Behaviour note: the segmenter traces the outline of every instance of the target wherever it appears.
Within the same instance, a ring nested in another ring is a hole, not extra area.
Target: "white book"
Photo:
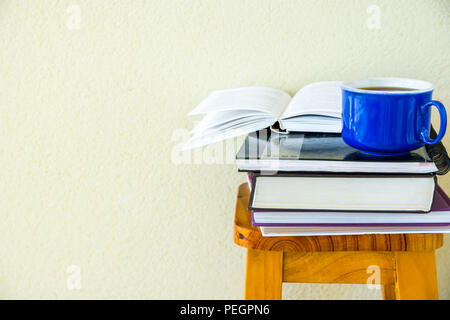
[[[342,128],[341,117],[342,104],[341,97],[340,81],[316,82],[299,90],[292,98],[288,93],[277,89],[265,87],[248,87],[214,91],[193,110],[190,115],[204,114],[205,116],[193,130],[191,139],[185,145],[185,149],[195,148],[237,136],[260,130],[273,125],[278,122],[281,130],[297,132],[317,132],[340,133]]]
[[[284,236],[320,236],[343,235],[381,234],[400,234],[423,233],[450,233],[450,226],[431,226],[409,227],[401,227],[397,226],[393,227],[388,227],[384,226],[378,227],[372,227],[328,227],[327,228],[321,227],[260,227],[263,236],[267,237]]]
[[[251,195],[249,203],[249,209],[257,211],[316,211],[323,212],[327,211],[334,212],[338,211],[347,212],[430,212],[435,190],[435,175],[330,175],[314,175],[300,174],[298,175],[282,175],[254,176]]]

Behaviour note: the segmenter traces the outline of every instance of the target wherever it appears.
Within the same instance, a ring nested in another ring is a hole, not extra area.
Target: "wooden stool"
[[[259,229],[251,224],[251,214],[248,210],[249,190],[247,184],[243,184],[239,187],[234,224],[234,240],[237,245],[247,248],[247,256],[245,288],[245,299],[282,299],[282,282],[319,283],[337,283],[366,284],[373,270],[378,273],[384,300],[403,299],[438,299],[438,292],[435,254],[435,250],[443,245],[443,234],[394,234],[372,235],[324,236],[280,237],[263,237]]]

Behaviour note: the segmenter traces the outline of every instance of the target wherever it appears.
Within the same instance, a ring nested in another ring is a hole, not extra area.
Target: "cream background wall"
[[[84,1],[0,1],[0,298],[187,298],[236,299],[243,298],[245,251],[232,243],[232,224],[236,187],[246,179],[233,164],[233,147],[240,139],[183,156],[176,148],[198,119],[186,117],[187,113],[213,89],[255,85],[271,86],[293,93],[312,81],[351,79],[373,76],[397,76],[425,79],[435,83],[435,97],[450,107],[450,18],[450,1],[360,1],[220,0]],[[380,298],[381,294],[364,286],[291,284],[285,286],[284,299]],[[440,298],[450,299],[450,239],[447,235],[444,246],[437,254]],[[446,191],[450,193],[450,175],[439,180]],[[220,164],[207,164],[217,160],[223,154]],[[449,133],[444,142],[450,148]]]

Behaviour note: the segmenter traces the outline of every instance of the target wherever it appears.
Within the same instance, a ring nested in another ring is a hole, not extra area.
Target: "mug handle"
[[[440,116],[440,128],[439,133],[435,139],[431,140],[429,137],[429,128],[426,128],[422,129],[420,136],[422,141],[426,144],[431,145],[438,143],[444,136],[446,132],[447,122],[447,115],[446,110],[444,106],[441,102],[433,100],[427,103],[426,103],[420,107],[421,113],[425,115],[428,110],[429,107],[430,109],[433,105],[434,106],[438,109]]]

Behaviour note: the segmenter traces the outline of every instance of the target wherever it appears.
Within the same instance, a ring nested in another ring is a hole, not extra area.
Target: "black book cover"
[[[442,175],[446,173],[450,170],[450,162],[445,148],[441,142],[433,146],[428,146],[417,149],[399,157],[376,157],[366,155],[346,144],[343,140],[340,134],[328,133],[297,133],[295,132],[287,134],[274,133],[269,129],[265,129],[260,131],[249,134],[242,145],[236,156],[236,160],[305,160],[328,161],[371,162],[426,163],[435,163],[438,169],[437,174]],[[433,128],[431,132],[431,138],[435,133]]]
[[[376,162],[383,161],[381,157],[366,156],[357,150],[346,144],[339,133],[309,133],[311,132],[282,134],[274,133],[269,129],[265,129],[260,131],[252,133],[248,135],[236,156],[236,159],[266,159],[307,160],[351,161],[361,161]],[[424,147],[410,152],[404,156],[396,158],[386,158],[390,161],[413,162],[432,162],[431,158]]]

